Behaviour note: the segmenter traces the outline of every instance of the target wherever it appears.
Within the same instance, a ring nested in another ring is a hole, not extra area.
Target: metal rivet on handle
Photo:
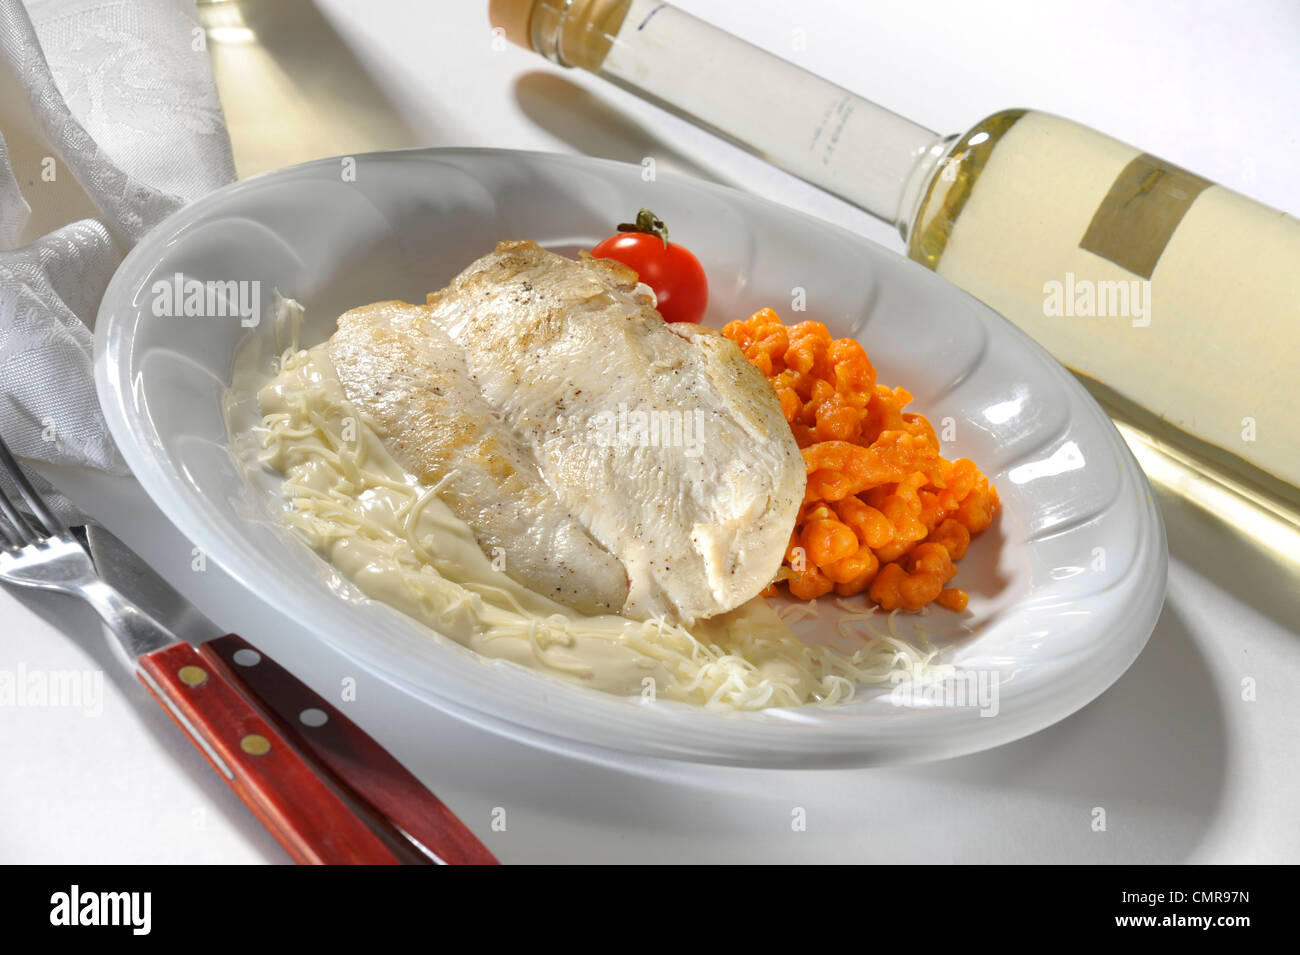
[[[302,723],[309,727],[319,727],[325,724],[328,720],[328,714],[321,710],[316,708],[309,708],[304,710],[299,714],[299,718]]]
[[[261,655],[256,651],[248,648],[244,648],[236,651],[233,655],[233,660],[237,665],[248,667],[254,666],[261,662]]]
[[[242,750],[247,754],[257,756],[263,755],[271,750],[271,744],[266,738],[258,734],[249,734],[241,739],[240,744]]]
[[[207,671],[200,667],[191,665],[188,665],[181,668],[177,671],[177,675],[182,682],[192,687],[196,687],[205,683],[208,677]]]

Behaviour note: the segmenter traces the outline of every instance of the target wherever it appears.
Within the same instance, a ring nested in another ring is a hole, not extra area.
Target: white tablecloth
[[[1292,687],[1300,673],[1300,577],[1182,501],[1160,495],[1172,556],[1168,604],[1146,651],[1117,685],[1074,717],[1028,739],[980,755],[910,768],[804,773],[600,764],[544,753],[460,724],[385,688],[327,649],[294,669],[322,692],[356,675],[360,694],[350,713],[441,795],[504,861],[1298,861],[1300,703]],[[957,0],[908,5],[821,0],[682,0],[680,5],[936,129],[953,132],[1002,107],[1030,105],[1080,119],[1297,215],[1293,157],[1300,142],[1300,89],[1293,77],[1300,46],[1300,9],[1288,0],[1250,3],[994,2],[980,21]],[[264,98],[293,97],[335,119],[286,129],[257,114],[258,102],[221,91],[233,131],[265,125],[264,150],[235,144],[241,175],[261,169],[281,154],[270,136],[293,135],[304,154],[353,152],[349,131],[368,145],[481,145],[583,152],[632,160],[653,154],[663,166],[728,181],[818,214],[899,248],[891,229],[615,89],[515,49],[494,50],[486,23],[486,1],[339,0],[244,3],[244,22],[226,22],[226,63],[259,66]],[[287,861],[285,856],[171,725],[113,665],[88,610],[56,598],[0,590],[0,669],[104,670],[103,710],[0,707],[0,862]],[[127,480],[51,470],[48,476],[161,566],[188,565],[190,549]],[[275,653],[292,627],[210,567],[200,578],[178,581],[214,619]],[[807,811],[806,832],[789,824],[795,807]],[[1107,830],[1094,831],[1095,808],[1106,809]],[[506,811],[506,831],[490,827],[497,809]],[[1256,684],[1255,700],[1243,699],[1242,681]],[[241,28],[263,40],[241,45]]]

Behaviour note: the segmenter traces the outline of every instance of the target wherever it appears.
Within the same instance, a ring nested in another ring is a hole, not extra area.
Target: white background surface
[[[1300,673],[1300,579],[1221,524],[1161,494],[1172,556],[1168,604],[1145,653],[1113,688],[1077,715],[1035,736],[986,753],[937,764],[889,770],[779,773],[652,764],[618,767],[551,754],[491,737],[393,693],[330,651],[285,662],[319,691],[332,694],[343,676],[357,677],[359,694],[349,713],[429,784],[504,861],[1185,861],[1300,861],[1297,677]],[[956,132],[1001,107],[1033,106],[1077,118],[1297,215],[1294,158],[1300,139],[1300,10],[1293,2],[985,3],[977,20],[969,4],[940,0],[919,4],[822,0],[683,0],[679,5],[937,130]],[[303,25],[283,46],[284,63],[302,98],[350,98],[368,114],[391,113],[393,144],[480,145],[581,152],[636,161],[650,154],[665,166],[739,185],[838,222],[898,249],[891,229],[617,90],[517,49],[492,52],[483,1],[322,0],[318,7],[281,0]],[[56,598],[0,590],[0,669],[104,669],[107,699],[98,718],[70,709],[0,708],[0,862],[287,861],[284,855],[157,708],[112,664],[89,611]],[[131,484],[76,474],[52,475],[188,591],[213,618],[274,654],[292,623],[244,596],[214,569],[189,573],[190,545],[163,524]],[[318,70],[309,77],[300,49],[312,36]],[[791,831],[794,808],[807,811],[807,831]],[[1107,831],[1091,828],[1096,806],[1106,809]],[[1257,701],[1242,700],[1244,678],[1256,680]],[[492,831],[492,812],[505,809],[506,831]],[[807,49],[793,49],[794,30],[803,30]]]

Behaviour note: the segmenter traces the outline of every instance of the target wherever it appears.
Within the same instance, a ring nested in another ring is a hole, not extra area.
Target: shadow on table
[[[609,102],[564,77],[549,72],[535,71],[523,75],[516,81],[515,94],[521,109],[534,123],[586,155],[640,164],[645,157],[654,157],[658,169],[669,171],[730,185],[735,184],[718,169],[703,165],[687,155],[671,147],[644,125],[638,122]]]
[[[1017,856],[1045,861],[1104,862],[1178,862],[1188,859],[1215,821],[1222,800],[1228,757],[1223,707],[1206,664],[1176,607],[1166,605],[1145,651],[1114,686],[1080,712],[1030,737],[984,753],[898,771],[914,780],[961,786],[983,794],[1002,789],[1007,795],[1008,811],[1002,836],[1009,843],[1019,843]],[[1036,817],[1032,811],[1041,793],[1044,813],[1064,804],[1071,807],[1066,818]],[[1106,831],[1093,830],[1097,809],[1105,810]],[[951,834],[956,846],[968,839],[957,826]],[[973,860],[988,853],[972,847],[967,856]]]

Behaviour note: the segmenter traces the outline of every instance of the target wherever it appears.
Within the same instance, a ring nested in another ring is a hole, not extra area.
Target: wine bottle
[[[504,36],[558,64],[587,70],[707,128],[899,228],[909,256],[976,296],[1028,332],[1077,375],[1110,412],[1151,477],[1276,546],[1273,529],[1300,536],[1300,374],[1300,221],[1080,124],[1045,113],[1017,108],[996,113],[958,135],[940,135],[659,0],[490,0],[490,20]]]

